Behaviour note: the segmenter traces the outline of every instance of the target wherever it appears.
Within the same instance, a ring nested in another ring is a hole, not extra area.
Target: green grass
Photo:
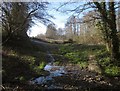
[[[107,66],[106,65],[105,70],[106,75],[111,76],[120,76],[120,67],[114,66]]]
[[[86,68],[88,65],[88,63],[86,62],[78,62],[77,65],[78,63],[81,68]]]
[[[103,73],[102,73],[103,75],[112,76],[120,76],[120,68],[112,63],[112,61],[110,57],[110,53],[106,51],[106,50],[105,46],[101,45],[86,45],[70,44],[63,44],[59,46],[59,52],[56,52],[61,55],[62,55],[68,59],[70,60],[68,61],[74,64],[78,64],[81,68],[86,68],[88,65],[89,55],[95,55],[97,63],[99,64],[101,68]]]
[[[74,64],[79,64],[81,68],[82,66],[83,68],[87,67],[88,63],[87,65],[88,58],[89,52],[90,54],[90,49],[88,50],[82,49],[85,47],[81,46],[82,47],[83,48],[77,48],[80,47],[80,46],[78,46],[71,44],[73,45],[69,44],[64,44],[66,45],[60,45],[59,54],[64,55],[64,57],[68,58],[70,60],[68,61]]]
[[[111,59],[109,52],[103,50],[99,50],[96,55],[98,63],[100,64],[103,70],[103,73],[108,76],[120,76],[120,67],[119,67],[116,65],[114,63]]]
[[[46,64],[44,61],[42,62],[40,62],[39,66],[35,66],[34,69],[38,74],[41,70],[43,70]]]

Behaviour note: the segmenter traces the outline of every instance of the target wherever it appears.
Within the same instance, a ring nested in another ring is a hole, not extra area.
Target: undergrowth
[[[59,50],[58,54],[62,55],[70,60],[68,61],[75,64],[77,64],[82,68],[87,68],[89,59],[89,55],[95,55],[95,58],[97,59],[95,59],[100,66],[102,70],[103,73],[102,74],[109,76],[120,76],[120,67],[117,66],[113,64],[111,59],[110,56],[109,52],[106,51],[105,46],[101,45],[85,45],[79,44],[81,45],[75,44],[63,44],[59,46]]]
[[[24,83],[30,80],[30,79],[34,79],[34,78],[39,76],[44,73],[43,69],[45,65],[47,62],[45,56],[46,58],[46,53],[45,55],[46,50],[44,48],[40,47],[39,47],[31,42],[32,41],[21,40],[23,41],[21,41],[14,40],[9,42],[4,45],[3,44],[2,55],[2,77],[3,81],[2,79],[3,84],[10,83],[14,83],[18,84],[20,83]]]

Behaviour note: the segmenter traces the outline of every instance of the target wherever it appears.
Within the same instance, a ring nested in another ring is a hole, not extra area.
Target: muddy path
[[[75,64],[67,63],[63,61],[63,65],[59,65],[55,64],[55,60],[56,61],[53,55],[54,55],[51,51],[52,49],[57,47],[57,44],[53,44],[47,43],[40,41],[36,40],[32,40],[32,42],[34,42],[41,46],[45,46],[44,47],[46,50],[46,52],[48,63],[44,68],[44,70],[48,71],[50,74],[46,76],[41,76],[32,80],[32,84],[40,86],[42,86],[43,89],[48,90],[58,89],[61,90],[72,90],[70,91],[76,90],[74,91],[79,90],[77,91],[81,90],[98,91],[102,89],[109,90],[107,91],[112,90],[119,89],[120,83],[120,78],[117,77],[113,78],[106,77],[94,72],[89,71],[87,68],[85,69],[80,68],[77,64]]]

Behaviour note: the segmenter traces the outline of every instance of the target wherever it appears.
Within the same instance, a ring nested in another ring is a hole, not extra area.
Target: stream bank
[[[48,59],[49,63],[44,67],[44,70],[49,71],[50,74],[47,76],[42,76],[38,78],[37,78],[33,81],[35,85],[36,84],[44,86],[42,87],[49,90],[52,89],[56,89],[73,90],[77,90],[81,89],[86,90],[86,89],[93,90],[98,89],[95,91],[98,91],[100,89],[112,90],[113,89],[119,89],[120,81],[120,79],[117,77],[112,79],[108,77],[102,76],[101,74],[94,72],[88,70],[88,68],[82,68],[78,65],[76,64],[72,64],[63,60],[61,65],[57,64],[56,65],[56,61],[55,59],[57,58],[54,58],[56,54],[55,55],[50,52],[49,51],[48,49],[47,51]],[[46,48],[47,47],[48,47],[47,49],[49,48],[47,44],[48,43],[44,44]],[[62,55],[60,55],[61,57],[62,59]],[[117,81],[118,83],[114,82]],[[51,45],[52,47],[52,44]]]

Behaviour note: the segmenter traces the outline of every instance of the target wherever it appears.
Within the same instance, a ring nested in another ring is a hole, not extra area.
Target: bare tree
[[[120,4],[119,7],[117,11],[117,30],[120,31]]]
[[[90,12],[85,13],[83,17],[79,20],[84,21],[86,22],[82,23],[78,23],[80,24],[80,33],[79,37],[80,35],[79,40],[81,43],[93,44],[97,44],[101,43],[100,39],[101,41],[100,36],[98,36],[99,34],[99,29],[96,28],[96,25],[99,20],[96,20],[92,18],[92,16],[96,17],[95,16],[97,17],[98,16],[98,12],[92,11],[88,11]]]
[[[107,2],[104,0],[104,2],[95,2],[95,0],[92,1],[94,2],[88,2],[82,5],[83,4],[81,4],[77,6],[76,7],[76,8],[69,10],[65,11],[67,12],[71,12],[78,13],[78,15],[82,12],[87,10],[90,11],[90,7],[91,8],[97,11],[98,12],[99,12],[102,24],[101,22],[101,26],[103,27],[104,33],[105,34],[103,34],[105,38],[104,38],[106,42],[107,44],[108,42],[109,47],[108,45],[111,55],[111,56],[113,59],[114,60],[119,60],[119,40],[117,34],[116,18],[116,9],[118,8],[118,4],[120,4],[120,3],[116,2],[114,2],[114,0],[109,1],[111,2]],[[94,17],[94,19],[99,19],[96,17]]]
[[[3,43],[10,39],[12,37],[16,37],[20,36],[23,37],[27,37],[27,33],[26,33],[30,26],[32,26],[33,22],[34,24],[33,19],[36,20],[34,19],[39,19],[39,21],[45,24],[49,22],[50,22],[48,18],[52,17],[51,15],[50,17],[46,11],[47,7],[46,4],[49,4],[46,2],[38,2],[40,3],[36,2],[3,2],[1,8],[2,6],[2,15],[1,20],[2,18],[2,24],[3,30],[2,30],[4,34],[3,33],[3,38],[5,34],[5,41]]]
[[[65,28],[66,26],[66,34],[68,37],[69,38],[74,39],[75,36],[78,36],[79,32],[79,22],[78,24],[79,19],[75,16],[70,16],[67,21],[66,24]]]
[[[109,42],[107,43],[112,46],[109,46],[110,49],[112,58],[114,59],[112,60],[118,60],[119,58],[119,42],[117,34],[116,19],[115,4],[114,0],[111,0],[114,2],[107,2],[109,3],[103,2],[102,3],[94,2],[94,3],[97,8],[97,9],[100,13],[101,15],[101,19],[103,23],[103,27],[105,31],[104,35],[105,35],[107,40],[111,42]],[[108,4],[108,8],[107,10],[107,6]]]
[[[56,38],[56,34],[57,30],[54,24],[49,24],[47,27],[46,36],[47,38],[54,39]]]

